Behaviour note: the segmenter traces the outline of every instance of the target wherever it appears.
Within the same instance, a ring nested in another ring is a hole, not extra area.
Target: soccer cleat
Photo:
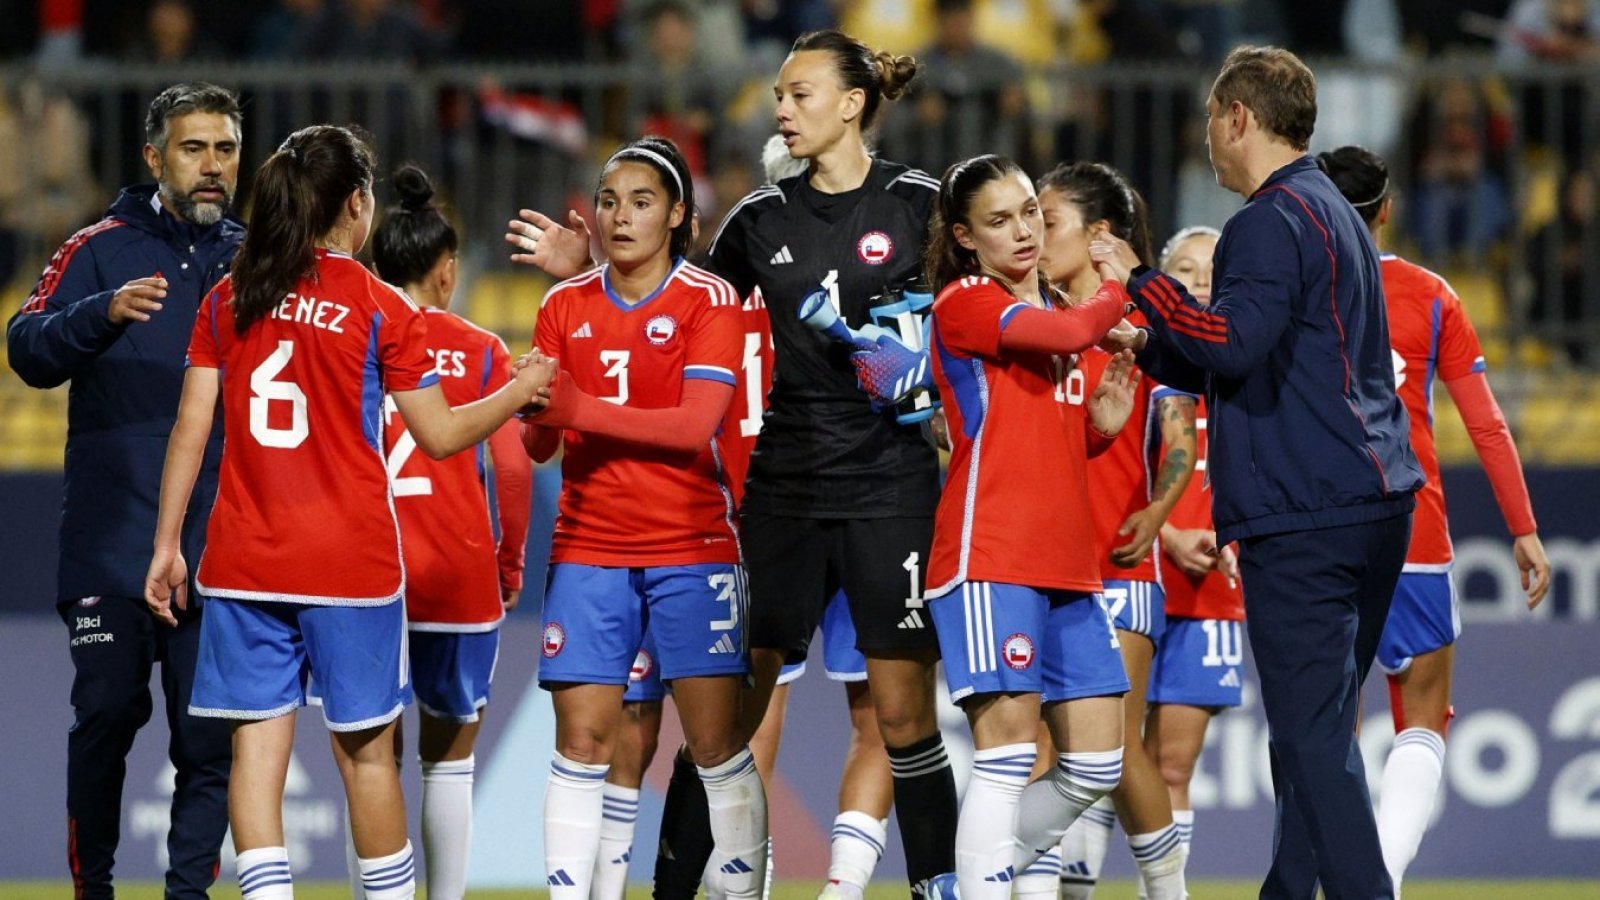
[[[959,900],[959,891],[955,873],[950,872],[934,876],[914,887],[912,892],[914,897],[920,896],[921,900]]]

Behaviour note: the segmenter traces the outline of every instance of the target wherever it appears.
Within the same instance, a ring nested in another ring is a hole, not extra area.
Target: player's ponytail
[[[958,224],[970,228],[970,208],[978,193],[990,182],[1015,175],[1025,175],[1018,164],[1007,158],[991,154],[959,162],[949,167],[943,175],[930,226],[930,235],[924,255],[925,271],[933,293],[937,294],[948,284],[964,276],[978,274],[980,265],[975,252],[962,246],[955,238],[953,228]]]
[[[246,235],[230,269],[234,283],[233,312],[236,331],[241,334],[281,303],[300,277],[314,270],[316,244],[333,229],[351,192],[371,189],[375,159],[369,145],[349,129],[318,124],[292,133],[256,173],[252,187],[253,206]]]
[[[1370,227],[1376,219],[1384,202],[1390,195],[1390,183],[1388,166],[1378,154],[1359,146],[1350,145],[1317,154],[1316,163],[1329,177],[1345,198]]]
[[[791,52],[814,51],[827,52],[833,60],[835,70],[845,90],[861,89],[865,96],[860,122],[863,131],[871,130],[882,100],[895,100],[902,96],[915,76],[918,66],[914,57],[874,51],[861,41],[842,32],[830,29],[802,34],[794,43]]]
[[[1148,265],[1153,261],[1146,203],[1124,174],[1112,166],[1098,162],[1079,161],[1060,164],[1042,176],[1038,183],[1039,193],[1054,190],[1059,191],[1081,214],[1085,226],[1102,221],[1107,222],[1111,234],[1129,243],[1143,264]]]
[[[602,169],[600,180],[604,180],[606,174],[619,161],[637,162],[647,165],[656,171],[671,204],[682,203],[685,209],[682,220],[671,232],[670,253],[674,258],[687,256],[694,245],[694,219],[696,212],[693,179],[682,153],[672,140],[657,136],[647,136],[628,144],[614,153]]]
[[[373,260],[379,277],[398,287],[421,282],[445,254],[455,254],[459,246],[457,231],[433,201],[434,189],[428,175],[416,165],[405,165],[395,172],[392,182],[400,203],[388,210],[373,236]]]

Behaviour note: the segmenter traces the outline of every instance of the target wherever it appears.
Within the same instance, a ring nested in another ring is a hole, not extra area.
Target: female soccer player
[[[1197,398],[1197,470],[1161,532],[1164,586],[1166,590],[1167,628],[1151,666],[1148,699],[1150,706],[1144,733],[1145,750],[1163,777],[1171,798],[1173,814],[1187,860],[1195,820],[1188,789],[1211,716],[1241,703],[1243,667],[1242,623],[1244,611],[1233,548],[1216,546],[1208,482],[1203,476],[1206,446],[1204,398]],[[1160,256],[1160,268],[1176,279],[1202,304],[1209,303],[1213,253],[1220,231],[1200,225],[1180,231],[1170,239]]]
[[[217,501],[194,585],[208,600],[191,714],[236,720],[229,810],[241,889],[246,900],[292,896],[282,817],[282,798],[297,708],[304,704],[307,673],[318,683],[349,805],[353,841],[368,900],[412,897],[413,865],[394,753],[393,722],[411,696],[404,651],[404,573],[381,441],[381,398],[388,391],[424,452],[441,459],[484,439],[553,379],[554,363],[531,355],[511,382],[486,398],[453,410],[437,387],[422,312],[350,257],[366,242],[374,209],[372,151],[344,127],[315,126],[292,133],[255,175],[251,226],[230,274],[203,303],[195,325],[177,426],[170,437],[146,600],[159,619],[174,622],[170,603],[186,604],[188,568],[177,546],[181,524],[219,397],[225,416],[225,440]]]
[[[1488,476],[1498,504],[1514,539],[1513,551],[1531,609],[1539,604],[1550,586],[1550,568],[1537,530],[1516,447],[1488,384],[1479,340],[1456,294],[1440,276],[1388,253],[1380,257],[1397,388],[1411,418],[1411,444],[1428,478],[1419,495],[1407,557],[1379,645],[1377,660],[1388,674],[1396,739],[1383,773],[1377,824],[1385,863],[1398,895],[1403,874],[1415,855],[1430,818],[1442,773],[1446,734],[1451,713],[1450,686],[1454,642],[1459,633],[1459,615],[1449,573],[1453,557],[1432,427],[1433,380],[1436,374],[1447,386]],[[1317,155],[1317,162],[1361,215],[1377,241],[1393,210],[1386,162],[1364,148],[1349,146]]]
[[[1109,450],[1089,463],[1088,474],[1095,488],[1090,507],[1107,605],[1114,620],[1131,689],[1123,704],[1126,730],[1122,781],[1109,797],[1122,819],[1142,879],[1153,898],[1183,897],[1181,844],[1165,784],[1142,744],[1147,683],[1165,623],[1165,600],[1158,560],[1152,549],[1160,529],[1190,479],[1195,459],[1195,397],[1143,380],[1128,425]],[[1073,300],[1092,296],[1102,283],[1088,255],[1089,240],[1108,231],[1130,242],[1143,260],[1151,258],[1144,202],[1120,172],[1101,162],[1061,164],[1040,179],[1039,201],[1045,226],[1040,270]],[[1054,871],[1050,855],[1018,881],[1017,894],[1056,894],[1058,875],[1068,899],[1093,890],[1093,881],[1084,868],[1099,869],[1093,850],[1105,848],[1110,827],[1108,803],[1076,821],[1062,844],[1061,871]],[[1097,384],[1111,356],[1093,348],[1081,358],[1088,385]]]
[[[604,808],[603,786],[620,723],[623,694],[648,622],[662,680],[672,687],[691,756],[708,795],[710,824],[728,897],[758,898],[764,882],[767,831],[764,789],[738,722],[740,681],[747,670],[744,648],[745,588],[733,504],[722,465],[727,437],[719,431],[738,383],[744,344],[740,297],[726,282],[683,261],[693,232],[694,195],[688,167],[671,141],[646,137],[619,150],[603,167],[596,193],[596,213],[608,264],[553,287],[539,313],[534,345],[561,361],[548,406],[525,420],[523,439],[530,456],[543,462],[564,442],[563,481],[545,599],[541,684],[552,692],[558,729],[544,812],[546,865],[552,900],[587,900],[595,867]]]
[[[396,417],[387,403],[385,442],[407,571],[406,603],[409,655],[415,693],[421,711],[418,748],[422,773],[422,833],[429,897],[456,900],[464,895],[471,838],[474,747],[498,654],[500,620],[518,602],[531,498],[531,464],[521,445],[519,425],[511,421],[494,432],[486,444],[493,462],[500,537],[496,544],[487,502],[483,448],[437,461],[416,454],[416,439]],[[447,310],[457,278],[458,233],[432,201],[433,187],[423,170],[407,165],[396,172],[392,182],[401,202],[389,211],[373,235],[373,261],[380,278],[399,287],[422,308],[427,326],[427,351],[447,402],[461,405],[489,395],[510,380],[511,359],[502,340]],[[396,722],[397,755],[402,727]]]
[[[955,876],[964,900],[1010,897],[1013,877],[1055,846],[1068,824],[1120,781],[1123,737],[1122,696],[1129,688],[1111,621],[1101,596],[1098,555],[1088,508],[1087,457],[1107,449],[1131,412],[1136,383],[1131,353],[1119,353],[1092,394],[1077,356],[1117,329],[1115,340],[1134,330],[1121,321],[1126,292],[1110,281],[1074,307],[1046,282],[1038,266],[1044,222],[1032,183],[1012,160],[984,155],[952,166],[942,180],[926,268],[935,291],[932,339],[935,373],[948,419],[952,453],[946,488],[941,497],[929,569],[930,599],[952,699],[962,705],[971,725],[975,749],[972,778],[959,815]],[[1049,774],[1028,786],[1042,711],[1060,754]]]
[[[733,207],[713,239],[706,268],[728,280],[740,297],[760,288],[771,319],[778,371],[751,470],[741,521],[752,599],[750,642],[755,688],[745,700],[744,728],[755,732],[782,664],[802,659],[829,600],[841,587],[848,599],[893,777],[894,806],[914,894],[934,875],[952,870],[956,799],[954,781],[937,727],[934,682],[938,645],[924,607],[923,580],[939,487],[937,454],[924,428],[898,424],[892,409],[879,410],[858,386],[849,346],[832,343],[800,322],[798,312],[804,298],[821,288],[852,329],[870,323],[871,297],[918,276],[937,181],[925,173],[873,157],[865,142],[884,101],[899,98],[917,69],[914,59],[876,52],[838,31],[821,31],[797,38],[774,83],[777,124],[792,157],[808,161],[807,174],[757,189]],[[695,820],[695,781],[680,757],[664,814],[663,843],[672,851],[659,857],[656,890],[665,900],[687,900],[697,888],[707,848],[692,829],[676,825]],[[574,213],[567,228],[527,210],[506,237],[523,252],[513,257],[563,277],[589,265],[587,233]]]

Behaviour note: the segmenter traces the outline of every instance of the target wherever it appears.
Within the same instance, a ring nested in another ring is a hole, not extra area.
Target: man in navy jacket
[[[57,252],[7,330],[10,365],[28,385],[48,389],[70,381],[57,607],[68,628],[75,675],[71,696],[76,716],[68,738],[68,855],[78,898],[112,897],[112,868],[118,843],[126,754],[153,710],[149,681],[159,659],[176,781],[168,840],[167,898],[203,898],[214,879],[226,826],[231,729],[220,720],[191,717],[187,711],[200,635],[199,607],[180,613],[180,626],[169,630],[151,617],[143,601],[143,582],[150,558],[167,437],[175,421],[191,331],[201,299],[226,274],[244,231],[226,215],[237,184],[241,114],[235,93],[213,85],[190,82],[165,89],[149,107],[143,156],[158,184],[125,188],[103,219],[72,236]],[[198,560],[215,489],[222,442],[220,421],[211,440],[185,521],[185,557]]]
[[[1215,249],[1212,303],[1203,307],[1174,278],[1141,266],[1128,246],[1112,237],[1094,243],[1090,252],[1105,274],[1123,280],[1151,324],[1138,364],[1164,385],[1207,393],[1217,545],[1238,541],[1248,626],[1268,721],[1278,817],[1271,866],[1260,897],[1313,900],[1319,880],[1329,900],[1369,900],[1394,896],[1382,857],[1355,730],[1360,684],[1371,664],[1408,545],[1411,509],[1424,477],[1409,447],[1407,414],[1396,395],[1377,251],[1361,219],[1306,153],[1316,116],[1315,81],[1309,69],[1284,49],[1241,47],[1228,56],[1208,98],[1208,144],[1219,184],[1246,197],[1246,204],[1227,224]]]

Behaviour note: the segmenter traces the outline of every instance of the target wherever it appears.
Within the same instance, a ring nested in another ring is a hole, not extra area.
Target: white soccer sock
[[[1441,780],[1445,753],[1445,741],[1437,732],[1423,728],[1407,728],[1397,735],[1383,772],[1377,823],[1384,861],[1398,896],[1405,871],[1414,858],[1430,820]]]
[[[1051,849],[1015,878],[1012,895],[1015,900],[1056,900],[1058,893],[1061,874],[1061,858],[1058,850]]]
[[[1022,797],[1017,816],[1017,868],[1024,870],[1045,853],[1057,846],[1066,830],[1096,801],[1116,787],[1121,777],[1123,751],[1120,747],[1110,751],[1062,753],[1057,756],[1057,764],[1048,774],[1029,785]]]
[[[385,856],[371,859],[358,859],[364,891],[365,900],[412,900],[415,896],[415,871],[413,847],[408,840],[401,850]]]
[[[590,886],[598,853],[603,812],[603,785],[609,766],[573,762],[557,752],[553,755],[544,804],[544,825],[545,861],[550,900],[589,900]]]
[[[420,765],[422,782],[421,833],[426,865],[426,884],[429,900],[461,900],[465,893],[467,867],[472,835],[472,797],[476,758],[470,754],[466,759],[434,762],[422,761]]]
[[[1089,900],[1093,895],[1116,820],[1113,804],[1108,796],[1103,796],[1082,813],[1065,832],[1060,843],[1061,864],[1060,889],[1062,900]]]
[[[974,752],[971,778],[959,812],[955,849],[957,883],[961,900],[1006,900],[1010,895],[1015,874],[1017,809],[1036,757],[1036,745],[1027,743],[1002,746]]]
[[[598,850],[590,895],[593,900],[620,900],[625,896],[632,847],[639,807],[640,790],[607,783],[602,788],[603,815],[600,827]]]
[[[1148,896],[1149,900],[1184,900],[1187,896],[1185,883],[1180,831],[1174,823],[1154,832],[1128,836],[1129,846],[1138,868],[1143,890],[1140,896]]]
[[[831,854],[828,875],[828,881],[855,886],[864,891],[884,852],[887,835],[886,823],[867,813],[857,810],[840,811],[834,821],[831,836]]]
[[[768,847],[766,798],[761,780],[747,745],[723,764],[709,768],[696,767],[706,791],[711,829],[715,845],[713,859],[720,860],[721,881],[726,896],[735,900],[760,898],[764,889]]]
[[[293,900],[292,877],[285,846],[259,848],[238,853],[236,859],[236,871],[243,900]]]
[[[1179,831],[1185,866],[1191,853],[1195,816],[1194,809],[1173,809],[1173,820]]]

